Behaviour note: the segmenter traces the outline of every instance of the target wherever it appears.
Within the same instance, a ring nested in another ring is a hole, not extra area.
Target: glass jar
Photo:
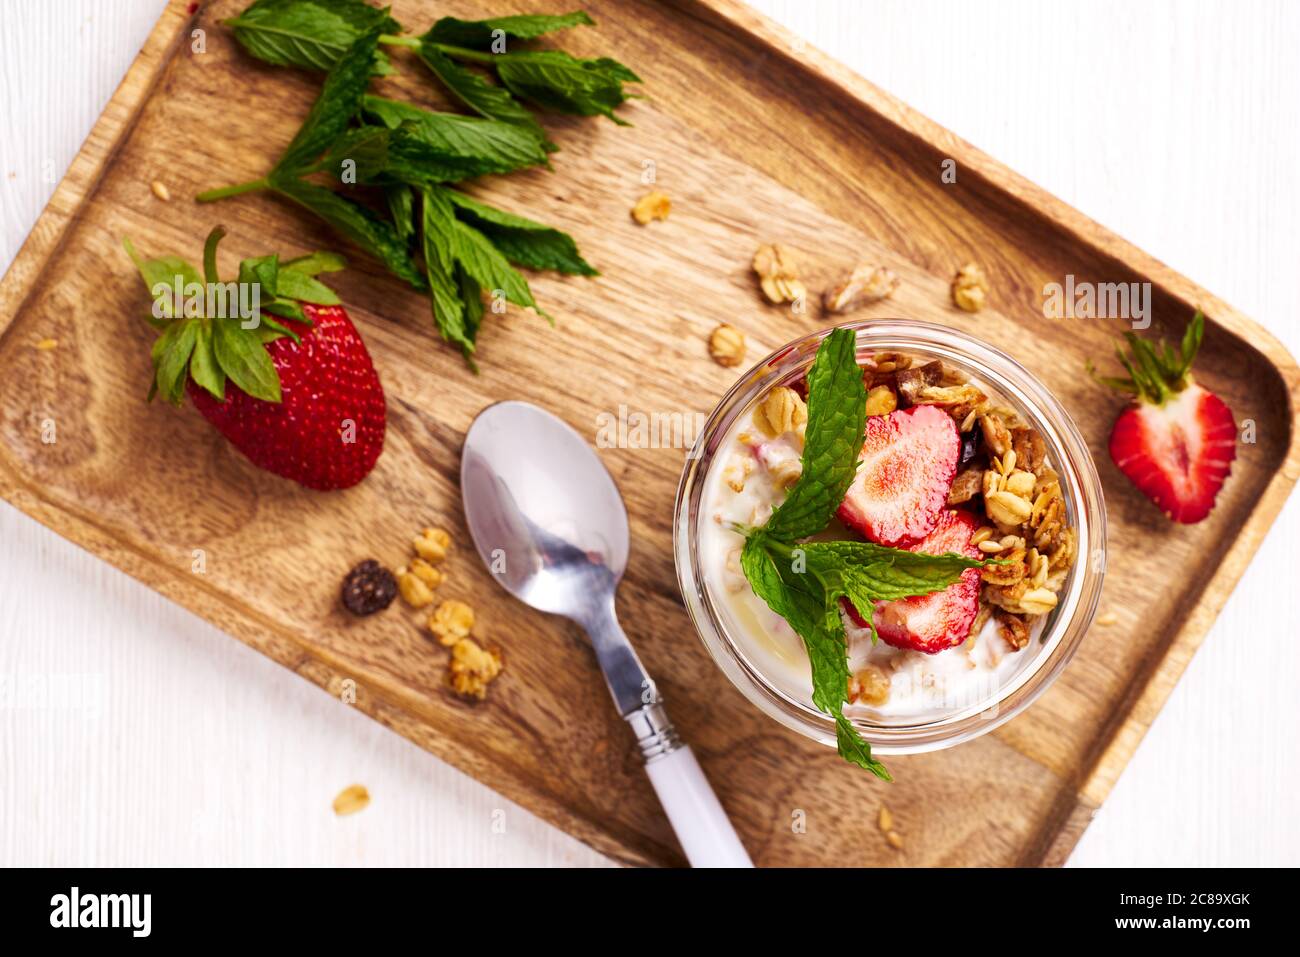
[[[901,319],[881,319],[844,324],[855,332],[859,359],[881,351],[909,353],[922,363],[937,359],[997,393],[1044,439],[1047,463],[1058,473],[1068,521],[1077,533],[1077,554],[1054,608],[1020,655],[1032,655],[1010,678],[973,700],[915,717],[874,718],[849,709],[845,711],[877,754],[905,754],[946,748],[989,732],[1025,709],[1050,685],[1070,660],[1091,623],[1099,602],[1105,563],[1105,507],[1099,478],[1086,442],[1056,398],[1013,359],[973,337],[942,325]],[[686,463],[677,492],[674,526],[675,567],[685,603],[709,655],[743,694],[762,711],[797,732],[834,747],[836,739],[834,720],[813,705],[809,696],[764,672],[765,662],[731,616],[723,613],[723,585],[705,574],[701,556],[701,523],[709,520],[704,494],[714,470],[724,468],[730,438],[740,418],[774,386],[795,384],[805,376],[828,329],[785,344],[740,377],[709,416]]]

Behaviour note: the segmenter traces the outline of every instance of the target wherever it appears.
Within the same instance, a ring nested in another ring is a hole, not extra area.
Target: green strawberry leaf
[[[458,191],[448,190],[447,195],[456,207],[458,217],[484,234],[511,263],[533,269],[552,270],[567,274],[594,276],[600,274],[582,258],[573,239],[565,233],[545,225],[482,203]]]
[[[548,153],[558,148],[549,140],[545,131],[532,113],[516,100],[505,87],[492,84],[464,66],[454,61],[430,44],[422,42],[417,55],[446,87],[467,106],[486,118],[512,124],[534,136]]]
[[[224,21],[247,52],[261,60],[279,66],[289,66],[318,71],[330,70],[358,39],[371,32],[390,34],[399,33],[402,28],[387,12],[359,0],[258,0],[236,16]],[[384,53],[376,50],[372,69],[379,75],[393,72]]]
[[[824,529],[841,503],[856,473],[865,430],[865,390],[862,372],[856,362],[856,337],[850,329],[838,328],[821,343],[808,378],[808,419],[806,427],[801,476],[785,500],[774,512],[766,526],[771,535],[785,539],[805,538]]]
[[[443,44],[502,53],[504,49],[496,49],[494,43],[500,38],[527,40],[536,38],[549,33],[568,29],[583,25],[594,25],[594,21],[581,10],[559,15],[517,15],[474,21],[463,20],[452,17],[441,17],[421,39]]]
[[[166,400],[178,405],[182,401],[191,357],[196,346],[200,319],[177,319],[156,341],[153,352],[156,390]]]
[[[189,371],[195,382],[218,399],[224,402],[226,375],[216,358],[212,322],[221,320],[204,319],[199,321],[197,338],[190,362]]]
[[[216,320],[213,325],[214,343],[214,353],[218,363],[232,382],[251,397],[278,404],[282,399],[279,377],[273,362],[259,337],[255,335],[248,335],[236,320]]]
[[[128,238],[123,238],[123,245],[139,272],[156,305],[156,318],[169,319],[178,317],[183,309],[183,301],[177,302],[174,290],[178,282],[183,290],[192,285],[203,286],[203,277],[195,267],[183,259],[170,256],[144,260]]]
[[[277,278],[276,292],[277,296],[317,305],[338,305],[341,301],[334,292],[318,280],[300,271],[291,269],[280,269]]]
[[[260,299],[268,301],[276,297],[278,289],[279,263],[277,254],[265,255],[267,256],[251,257],[240,262],[237,282],[242,285],[257,285]]]
[[[299,272],[309,276],[315,276],[321,273],[337,272],[343,270],[347,264],[346,260],[341,254],[325,251],[318,251],[280,263],[281,269]]]

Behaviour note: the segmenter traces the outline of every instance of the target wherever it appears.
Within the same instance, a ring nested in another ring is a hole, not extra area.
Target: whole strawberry
[[[341,257],[320,253],[281,263],[275,254],[242,261],[238,283],[221,284],[216,274],[216,247],[225,232],[219,227],[209,235],[205,248],[203,277],[189,263],[174,257],[143,261],[127,240],[126,246],[154,297],[153,323],[161,332],[153,347],[154,381],[151,392],[179,405],[187,392],[196,409],[256,466],[314,489],[341,489],[357,484],[370,472],[383,449],[387,410],[382,388],[364,344],[335,294],[315,278],[317,273],[343,268]]]
[[[1198,310],[1187,328],[1178,351],[1168,344],[1159,349],[1129,332],[1126,336],[1133,356],[1116,351],[1129,374],[1128,378],[1097,377],[1104,384],[1135,396],[1131,404],[1121,412],[1112,429],[1108,448],[1115,465],[1173,521],[1187,524],[1199,522],[1209,514],[1228,475],[1236,453],[1236,427],[1230,408],[1217,396],[1193,381],[1190,371],[1203,337],[1204,318]]]

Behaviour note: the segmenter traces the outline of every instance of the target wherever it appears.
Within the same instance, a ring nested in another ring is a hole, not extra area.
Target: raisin
[[[961,435],[961,447],[958,468],[962,468],[976,457],[981,450],[983,436],[981,429],[973,429]]]
[[[362,561],[344,577],[341,593],[342,603],[351,612],[359,616],[369,615],[383,610],[391,604],[397,593],[397,583],[391,572],[374,559]]]

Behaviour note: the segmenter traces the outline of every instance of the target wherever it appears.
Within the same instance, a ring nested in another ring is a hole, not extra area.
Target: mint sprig
[[[808,378],[808,411],[801,477],[763,527],[742,529],[747,537],[741,553],[741,567],[755,594],[786,620],[804,642],[811,666],[814,705],[835,719],[839,755],[885,780],[892,780],[887,768],[872,756],[870,746],[842,711],[848,695],[847,639],[840,611],[840,599],[847,598],[869,618],[876,603],[929,594],[954,584],[968,568],[981,567],[985,563],[954,554],[931,556],[859,541],[801,542],[825,529],[853,479],[863,440],[865,420],[865,389],[856,358],[856,336],[849,328],[834,329],[821,343]]]
[[[196,198],[204,203],[259,190],[273,191],[317,214],[418,291],[429,293],[434,321],[443,339],[459,347],[470,366],[487,294],[545,315],[517,267],[591,276],[598,272],[581,257],[572,238],[557,229],[486,205],[446,186],[481,177],[550,164],[548,155],[556,149],[526,104],[574,115],[605,115],[622,124],[613,111],[630,96],[624,85],[641,81],[632,70],[610,58],[581,59],[560,51],[527,48],[536,37],[593,23],[584,12],[496,17],[473,22],[445,16],[420,37],[401,36],[402,26],[387,13],[361,0],[258,0],[227,23],[248,53],[273,64],[328,71],[320,94],[298,132],[270,172],[257,180],[205,191]],[[477,115],[436,112],[369,93],[371,77],[392,70],[379,45],[411,49],[449,91]],[[343,190],[330,189],[316,181],[322,174],[334,177]],[[428,229],[444,230],[444,235],[426,235]],[[438,208],[429,206],[437,190]]]

